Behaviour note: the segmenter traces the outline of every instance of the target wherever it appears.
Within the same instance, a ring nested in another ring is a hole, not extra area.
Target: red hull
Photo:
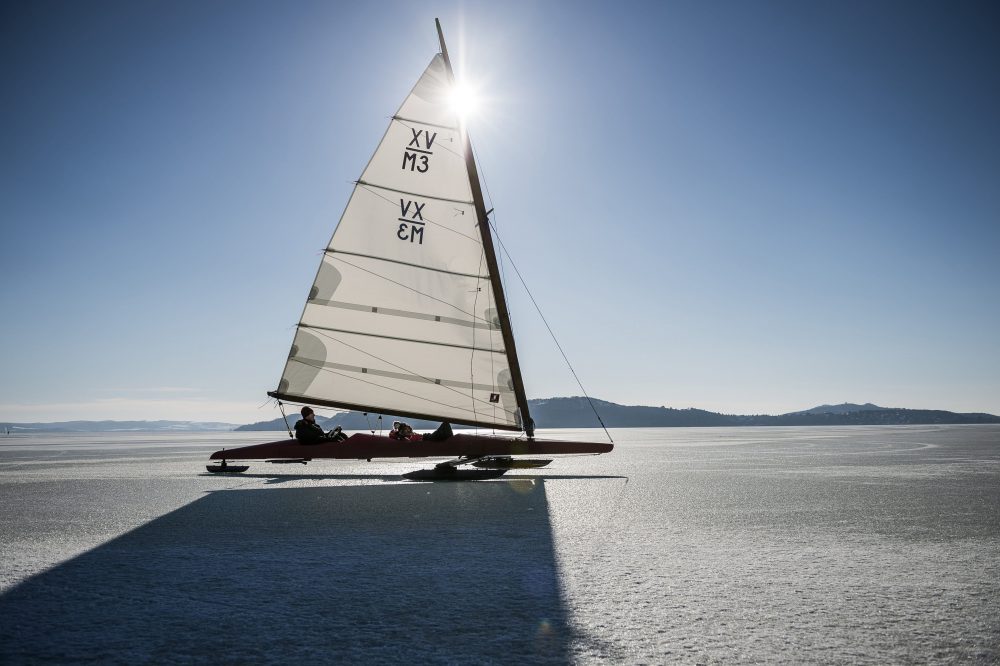
[[[611,443],[577,442],[511,439],[487,436],[456,434],[443,441],[402,441],[369,434],[354,434],[344,441],[304,445],[293,439],[289,439],[218,451],[211,455],[210,459],[241,460],[282,459],[348,459],[450,457],[476,457],[496,455],[556,455],[561,454],[608,453],[614,448]]]

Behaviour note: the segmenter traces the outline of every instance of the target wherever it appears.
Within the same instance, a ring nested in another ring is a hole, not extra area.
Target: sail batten
[[[338,250],[327,248],[325,252],[331,255],[337,254],[344,255],[353,256],[405,265],[422,270],[434,271],[459,276],[484,280],[489,280],[489,275],[478,275],[466,273],[461,273],[427,266],[423,266],[390,258],[371,255],[365,255],[357,253]]]
[[[391,391],[401,396],[405,396],[421,401],[421,411],[415,412],[423,418],[435,418],[434,414],[443,413],[442,407],[452,411],[453,416],[447,420],[454,421],[456,417],[469,418],[468,414],[494,414],[506,411],[511,418],[516,416],[515,412],[503,407],[498,407],[487,401],[481,400],[470,406],[448,404],[442,401],[448,399],[448,393],[438,399],[430,399],[423,393],[413,393],[406,389],[394,388],[374,381],[372,377],[404,380],[415,384],[430,384],[443,387],[460,396],[461,389],[484,387],[457,381],[425,378],[410,375],[398,376],[386,371],[376,371],[366,368],[332,368],[325,364],[321,366],[314,366],[351,381],[360,382],[369,386]],[[361,378],[358,374],[366,376]]]
[[[470,200],[465,200],[451,199],[412,192],[397,189],[362,180],[357,180],[354,184],[394,192],[400,194],[411,196],[420,196],[424,198],[429,198],[447,202],[472,206],[474,202]]]
[[[328,307],[377,314],[427,321],[432,321],[444,324],[478,328],[484,330],[492,330],[496,327],[489,322],[458,318],[382,307],[374,305],[342,302],[343,301],[331,301],[320,299],[314,299],[314,303]],[[298,324],[302,326],[316,328],[324,328],[317,326],[311,326],[304,324]],[[327,328],[326,330],[338,330],[340,329]]]
[[[270,395],[297,402],[402,415],[511,430],[522,430],[523,395],[517,395],[520,378],[512,376],[510,334],[502,329],[507,316],[491,247],[483,240],[482,216],[469,165],[469,144],[449,100],[452,81],[448,63],[440,53],[434,57],[390,121],[387,130],[358,180],[323,256],[300,319],[278,389]]]
[[[417,383],[424,383],[447,387],[453,389],[472,389],[485,390],[492,387],[453,379],[423,377],[409,373],[378,370],[362,366],[352,366],[340,363],[324,362],[301,358],[295,358],[295,362],[312,367],[334,372],[359,374],[385,378],[396,379]],[[489,404],[492,410],[492,405],[484,400],[481,404],[485,410]]]
[[[337,333],[344,333],[348,334],[374,337],[419,345],[432,345],[445,346],[474,351],[504,355],[506,354],[505,350],[501,349],[484,348],[453,344],[428,340],[422,340],[383,335],[323,327],[304,324],[300,324],[299,327],[309,329]]]
[[[301,404],[305,404],[357,411],[379,413],[378,410],[371,409],[367,405],[341,401],[319,399],[274,391],[270,391],[267,396],[287,402]],[[488,427],[503,430],[516,431],[522,428],[517,425],[511,425],[497,424],[490,421],[481,421],[474,418],[470,419],[460,416],[449,419],[451,423],[480,427]],[[439,418],[424,412],[414,412],[403,410],[397,410],[383,413],[390,413],[395,416],[434,420]]]
[[[430,126],[433,127],[437,127],[441,129],[455,130],[459,130],[461,126],[438,125],[425,121],[402,117],[395,114],[391,119],[403,123],[410,123]]]

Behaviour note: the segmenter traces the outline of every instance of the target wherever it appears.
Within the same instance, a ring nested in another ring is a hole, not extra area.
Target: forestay
[[[450,76],[443,56],[436,55],[389,124],[389,128],[359,180],[327,248],[305,306],[275,398],[307,403],[351,408],[508,429],[522,429],[511,369],[475,209],[459,120],[449,105]]]

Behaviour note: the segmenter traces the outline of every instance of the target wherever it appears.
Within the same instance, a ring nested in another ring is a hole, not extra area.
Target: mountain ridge
[[[622,405],[603,400],[575,396],[528,400],[537,428],[573,428],[600,427],[602,422],[607,427],[699,427],[853,425],[910,425],[1000,423],[1000,417],[983,413],[958,413],[941,410],[927,410],[881,407],[873,404],[842,403],[838,405],[823,405],[807,410],[779,415],[730,415],[693,408],[682,409],[634,405]],[[325,429],[339,423],[345,430],[378,430],[376,419],[358,412],[346,412],[335,416],[317,419]],[[393,420],[405,420],[417,429],[434,429],[438,422],[383,415],[381,429],[389,429]],[[236,431],[285,431],[285,423],[280,419],[241,426]],[[590,405],[591,401],[601,416],[599,421]],[[297,415],[289,415],[289,425],[298,419]]]
[[[835,405],[829,405],[825,404],[810,409],[790,413],[785,415],[794,414],[822,414],[827,413],[840,414],[858,411],[881,411],[893,408],[880,407],[871,403],[866,403],[862,405],[854,403],[842,403]]]
[[[699,427],[865,425],[910,425],[1000,423],[1000,416],[983,413],[958,413],[949,411],[883,407],[869,403],[842,403],[835,405],[821,405],[810,409],[778,415],[737,415],[720,413],[694,408],[671,408],[663,406],[623,405],[599,399],[572,396],[528,400],[537,428],[576,428],[601,427],[601,421],[607,427]],[[280,418],[248,424],[178,421],[70,421],[47,423],[26,423],[0,422],[0,434],[55,432],[160,432],[286,431],[285,421]],[[339,424],[346,430],[388,430],[393,420],[405,420],[417,429],[434,429],[439,422],[386,415],[380,416],[358,412],[343,412],[328,417],[318,416],[317,421],[325,430]],[[299,415],[293,413],[288,416],[288,426],[293,426]],[[599,421],[591,405],[591,401],[601,416]]]

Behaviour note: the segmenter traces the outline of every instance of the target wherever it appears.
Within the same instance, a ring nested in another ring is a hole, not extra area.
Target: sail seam
[[[344,309],[353,311],[407,318],[479,329],[496,330],[496,327],[491,325],[487,322],[482,323],[456,318],[384,307],[330,300],[317,298],[309,301],[310,303],[332,308]]]
[[[407,118],[398,115],[394,115],[391,119],[404,123],[409,122],[452,131],[459,131],[460,127],[456,126],[450,126],[433,123],[415,119]]]
[[[420,419],[433,419],[438,417],[425,414],[420,414],[407,410],[392,409],[387,412],[382,411],[382,408],[374,407],[341,401],[331,400],[296,394],[284,393],[277,391],[271,391],[267,394],[276,399],[295,403],[319,405],[335,408],[344,408],[357,411],[389,413],[401,416],[410,416]],[[490,427],[498,429],[513,431],[521,429],[517,425],[504,423],[491,423],[456,417],[452,415],[442,419],[451,422],[474,426]]]
[[[342,377],[357,381],[413,398],[445,407],[466,413],[471,413],[468,409],[428,398],[424,396],[414,394],[374,382],[351,376],[323,366],[324,365],[315,366],[295,358],[289,361],[297,361],[304,365]],[[511,415],[511,420],[516,421],[513,413],[503,409],[502,413]],[[472,411],[473,416],[479,417],[477,413]],[[449,387],[444,387],[451,391],[456,390]],[[476,400],[483,402],[480,398]]]
[[[431,345],[483,352],[503,354],[504,350],[495,350],[486,348],[450,343],[422,340],[355,331],[351,331],[321,326],[299,323],[299,328],[303,328],[337,333],[370,337],[422,345]]]
[[[486,320],[472,313],[466,311],[454,304],[421,291],[402,283],[375,272],[356,265],[341,258],[339,260],[346,265],[367,273],[420,295],[448,306],[476,320],[486,321]]]
[[[327,248],[324,252],[332,254],[340,254],[381,261],[439,273],[475,279],[488,279],[488,276],[483,276],[465,273],[438,268],[372,255],[335,249],[333,248]]]
[[[357,185],[360,185],[398,193],[406,195],[438,200],[472,206],[474,202],[430,195],[422,193],[411,192],[381,185],[358,179],[360,180],[355,181]]]
[[[410,370],[393,362],[375,355],[370,352],[350,344],[336,337],[327,334],[321,329],[313,329],[318,331],[320,335],[371,358],[396,368],[411,375],[418,376],[422,376]],[[443,388],[463,396],[465,394],[446,386]],[[484,402],[472,395],[473,401]],[[372,384],[390,390],[395,390],[388,387],[383,387],[377,384]],[[330,370],[326,370],[335,374],[340,374]],[[290,357],[288,363],[294,360]],[[408,395],[404,392],[399,391],[401,394]],[[321,371],[325,368],[317,368]],[[415,398],[420,396],[411,396]],[[357,381],[365,381],[360,379]],[[473,410],[473,414],[477,413]]]
[[[410,373],[394,372],[367,367],[324,361],[297,356],[290,359],[314,368],[332,371],[339,371],[357,374],[364,374],[393,379],[423,383],[450,388],[462,388],[486,391],[492,390],[494,386],[447,379],[431,379]],[[342,376],[349,376],[338,373]]]

